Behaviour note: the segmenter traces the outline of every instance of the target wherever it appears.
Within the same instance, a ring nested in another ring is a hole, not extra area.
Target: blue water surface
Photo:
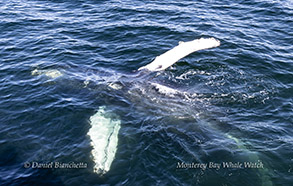
[[[293,185],[293,120],[292,116],[293,110],[293,4],[291,0],[214,1],[210,0],[192,1],[184,0],[180,1],[168,0],[156,1],[124,0],[77,0],[73,1],[59,0],[1,0],[0,8],[0,185],[201,185]],[[92,148],[88,132],[91,126],[89,118],[102,106],[121,121],[116,155],[109,172],[103,175],[93,172],[94,162],[91,153]],[[213,37],[221,41],[220,47],[197,52],[183,59],[164,71],[141,74],[137,73],[138,68],[151,62],[154,58],[177,45],[179,41],[188,41],[203,37]],[[70,163],[85,163],[87,168],[31,168],[33,162],[46,163],[53,162]],[[220,168],[178,167],[178,163],[221,164]],[[222,167],[226,163],[245,163],[258,163],[262,166],[256,168],[238,167]],[[180,92],[174,95],[160,90],[153,84],[158,84]],[[48,76],[43,73],[48,71],[61,73],[56,76]],[[118,89],[109,86],[113,82],[122,87]],[[26,169],[26,163],[30,163],[30,167]]]

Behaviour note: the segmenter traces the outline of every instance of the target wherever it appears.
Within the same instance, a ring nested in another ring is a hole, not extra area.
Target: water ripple
[[[261,0],[232,2],[228,1],[217,2],[204,0],[196,2],[182,1],[111,1],[46,1],[36,0],[24,1],[13,0],[6,2],[0,2],[0,97],[0,164],[2,168],[0,179],[4,185],[42,184],[59,185],[93,185],[98,184],[121,185],[165,185],[219,185],[259,185],[263,184],[288,185],[292,182],[292,137],[292,66],[293,54],[292,25],[293,5],[291,0],[281,1]],[[89,119],[100,106],[106,106],[121,118],[121,127],[117,152],[110,171],[103,178],[92,172],[93,162],[90,155],[91,149],[90,140],[87,134],[90,127]],[[211,36],[221,40],[221,47],[198,52],[187,57],[162,72],[141,74],[135,70],[150,62],[157,56],[177,45],[179,41],[187,41],[204,36]],[[235,161],[254,161],[261,160],[266,168],[262,170],[240,169],[176,169],[177,162],[192,162],[199,163]],[[89,168],[77,170],[52,169],[24,169],[24,162],[46,162],[55,161],[66,162],[73,161],[86,162]]]

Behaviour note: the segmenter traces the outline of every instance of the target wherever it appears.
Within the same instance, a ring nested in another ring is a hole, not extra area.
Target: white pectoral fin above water
[[[156,57],[154,61],[149,64],[138,69],[139,70],[145,69],[151,71],[158,71],[163,70],[169,67],[175,63],[182,58],[196,51],[202,50],[205,49],[212,48],[216,47],[220,45],[220,41],[214,38],[199,38],[201,39],[196,39],[191,41],[185,42],[180,42],[179,45],[161,55]]]
[[[90,121],[91,127],[88,133],[91,140],[91,144],[93,148],[91,154],[92,152],[93,159],[95,163],[94,168],[94,172],[101,174],[103,174],[109,171],[117,150],[118,140],[118,134],[120,127],[121,121],[117,119],[113,119],[107,116],[105,109],[105,107],[100,107],[98,111],[94,115],[90,117]]]

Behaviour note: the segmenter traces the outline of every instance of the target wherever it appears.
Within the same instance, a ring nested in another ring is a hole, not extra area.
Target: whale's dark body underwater
[[[155,82],[148,81],[145,74],[149,72],[163,70],[169,67],[184,57],[194,52],[205,49],[217,47],[221,42],[213,38],[201,38],[186,42],[179,42],[179,45],[157,57],[150,63],[138,69],[137,73],[130,75],[125,75],[121,74],[112,79],[114,77],[108,77],[108,79],[103,82],[106,87],[116,90],[121,90],[125,92],[124,94],[132,95],[133,99],[140,99],[136,96],[140,94],[134,93],[135,89],[131,88],[140,83],[133,83],[133,81],[149,82],[144,86],[149,86],[148,89],[155,89],[159,92],[169,96],[180,95],[184,97],[188,96],[188,92],[180,92],[180,91]],[[100,174],[104,174],[109,171],[112,163],[115,157],[118,141],[118,135],[120,127],[120,120],[111,118],[106,110],[106,106],[101,106],[95,114],[90,119],[91,127],[88,133],[90,137],[93,148],[92,152],[94,163],[95,161],[94,172]],[[58,78],[67,73],[55,69],[43,70],[34,69],[31,75],[43,75],[52,78]],[[93,78],[88,77],[83,81],[84,87],[88,86],[90,81],[95,81],[96,76]]]

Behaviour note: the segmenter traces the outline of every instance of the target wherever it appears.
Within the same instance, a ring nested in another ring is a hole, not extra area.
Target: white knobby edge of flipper
[[[175,63],[182,58],[192,53],[200,50],[212,48],[217,47],[220,45],[220,41],[214,38],[199,38],[201,39],[196,39],[191,41],[185,42],[179,42],[179,45],[166,52],[161,55],[156,57],[154,61],[147,65],[139,68],[138,70],[147,69],[145,70],[154,71],[160,71],[165,69],[169,67]]]

